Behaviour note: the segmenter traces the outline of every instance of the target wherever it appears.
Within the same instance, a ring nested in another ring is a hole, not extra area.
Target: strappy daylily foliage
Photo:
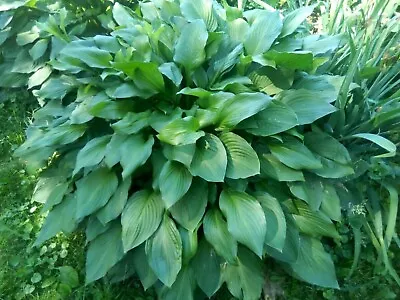
[[[246,299],[259,299],[265,280],[264,259],[274,259],[295,277],[320,286],[338,288],[333,262],[320,239],[341,243],[334,223],[341,221],[341,206],[338,191],[345,180],[354,174],[352,159],[345,147],[325,131],[324,120],[337,110],[335,104],[344,77],[319,73],[320,66],[329,61],[331,53],[343,43],[343,35],[330,36],[310,35],[301,28],[303,21],[312,13],[313,7],[297,10],[284,17],[278,11],[256,10],[243,11],[230,7],[225,8],[210,0],[156,0],[142,4],[134,11],[116,2],[112,9],[112,18],[108,22],[111,33],[87,38],[69,37],[45,66],[49,71],[32,92],[45,104],[34,115],[34,120],[27,132],[27,140],[15,153],[35,167],[43,169],[33,197],[44,205],[42,210],[48,214],[36,242],[37,246],[60,232],[69,233],[85,227],[87,239],[86,279],[88,283],[106,276],[112,281],[122,280],[135,274],[146,289],[155,286],[161,299],[192,299],[195,292],[211,297],[225,283],[234,297]]]

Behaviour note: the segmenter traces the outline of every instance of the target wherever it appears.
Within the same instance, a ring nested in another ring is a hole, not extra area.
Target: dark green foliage
[[[396,156],[396,145],[376,133],[382,123],[376,121],[372,130],[355,130],[342,124],[361,89],[352,83],[356,65],[353,61],[343,76],[322,74],[329,67],[331,55],[345,42],[345,35],[310,35],[298,27],[313,12],[314,6],[294,10],[283,18],[278,11],[262,10],[241,11],[221,5],[213,1],[166,0],[140,3],[138,7],[103,2],[69,3],[69,10],[85,12],[86,18],[69,17],[65,8],[43,13],[45,24],[22,33],[11,24],[9,28],[19,34],[6,36],[4,68],[12,66],[10,81],[29,86],[42,105],[33,115],[34,120],[27,130],[27,140],[16,152],[30,167],[41,169],[41,175],[32,199],[44,204],[43,211],[49,211],[35,244],[39,245],[59,232],[70,233],[80,228],[85,229],[87,242],[86,283],[105,277],[112,282],[123,280],[136,273],[145,289],[154,286],[160,299],[192,299],[194,294],[212,296],[224,284],[235,298],[259,299],[265,281],[264,258],[271,257],[294,277],[322,287],[339,288],[333,260],[326,246],[342,242],[337,228],[344,219],[353,227],[357,259],[361,226],[371,230],[374,244],[387,271],[398,280],[387,253],[395,232],[398,198],[396,183],[392,180],[384,180],[381,190],[369,170],[383,158]],[[21,46],[17,56],[5,57],[6,49],[16,43]],[[389,215],[382,214],[381,198],[388,198]],[[14,11],[3,8],[6,14],[32,10],[22,5]],[[369,199],[365,206],[373,221],[366,220],[363,209],[364,199]],[[352,179],[369,182],[368,188],[360,188]],[[347,143],[363,139],[367,144]],[[347,99],[349,91],[353,93],[353,102]],[[379,146],[371,151],[371,142]]]
[[[88,236],[87,281],[91,282],[105,275],[127,255],[138,256],[136,248],[143,243],[148,266],[154,273],[150,285],[160,279],[159,296],[166,299],[183,292],[189,298],[197,284],[210,297],[225,280],[231,293],[237,298],[254,299],[261,295],[263,271],[259,266],[266,253],[285,263],[290,273],[311,283],[329,287],[338,287],[332,260],[320,241],[321,236],[338,237],[334,225],[320,208],[323,198],[307,193],[309,183],[323,187],[328,184],[327,178],[344,177],[353,171],[345,148],[341,163],[348,172],[336,174],[331,170],[336,162],[322,149],[313,152],[303,144],[303,136],[311,128],[295,126],[312,123],[336,110],[330,103],[337,98],[338,89],[335,83],[342,78],[306,74],[303,70],[311,71],[317,55],[334,50],[339,45],[334,42],[327,49],[303,52],[301,48],[272,50],[279,44],[285,44],[300,23],[287,19],[281,20],[278,12],[248,11],[234,18],[215,2],[204,0],[195,7],[191,1],[174,2],[160,1],[140,4],[142,16],[119,4],[113,6],[112,15],[118,27],[108,35],[70,41],[50,63],[63,71],[62,76],[54,74],[34,93],[47,104],[36,112],[25,143],[18,149],[17,154],[29,163],[45,168],[34,196],[50,195],[40,199],[50,210],[36,245],[60,231],[67,233],[86,223]],[[217,266],[221,274],[212,281],[193,276],[192,270],[199,262]],[[130,183],[129,193],[123,191],[120,208],[109,218],[99,213]],[[264,157],[273,161],[275,167],[297,177],[270,176],[269,167],[260,163]],[[277,119],[272,108],[282,105],[292,112]],[[265,132],[260,122],[264,121],[279,124],[273,131]],[[212,209],[218,218],[214,221],[212,215],[203,229],[203,215]],[[239,40],[229,33],[244,27],[243,35]],[[318,88],[307,82],[318,78],[323,81]],[[213,255],[203,254],[199,244],[209,248]],[[280,181],[283,187],[278,194],[273,187]],[[97,222],[97,234],[90,233],[93,222]],[[55,222],[61,215],[66,222]],[[282,28],[286,28],[283,37],[279,38]],[[224,267],[224,257],[228,258],[228,266]],[[231,255],[222,251],[228,246]],[[333,145],[341,144],[331,137]],[[310,246],[319,251],[310,253]],[[292,64],[300,59],[305,63]],[[48,165],[49,156],[54,157]]]

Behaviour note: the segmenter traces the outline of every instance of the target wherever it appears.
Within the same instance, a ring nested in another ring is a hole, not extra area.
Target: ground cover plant
[[[332,257],[326,249],[340,248],[344,239],[337,229],[349,220],[354,230],[355,254],[360,252],[360,228],[371,228],[367,220],[363,221],[365,206],[372,217],[379,259],[384,261],[385,268],[397,281],[397,275],[388,257],[390,242],[395,238],[397,185],[390,177],[381,187],[369,184],[372,174],[365,172],[386,164],[386,157],[396,156],[396,146],[373,129],[347,133],[339,130],[337,118],[354,104],[347,96],[356,97],[360,87],[352,83],[354,72],[347,70],[342,76],[325,74],[327,64],[335,61],[330,58],[347,41],[344,33],[333,36],[311,35],[300,26],[316,6],[298,9],[283,18],[277,10],[250,10],[246,12],[205,0],[198,6],[189,1],[154,1],[142,3],[134,10],[120,4],[107,6],[97,35],[64,32],[68,38],[54,55],[39,63],[31,56],[28,61],[40,69],[20,72],[20,61],[9,59],[14,76],[48,68],[48,74],[24,75],[24,84],[35,79],[39,84],[29,86],[43,107],[35,112],[27,133],[27,140],[15,153],[28,163],[29,170],[40,169],[40,177],[32,199],[43,204],[42,211],[48,214],[34,246],[38,246],[61,231],[68,234],[76,230],[87,231],[86,283],[105,277],[110,283],[123,280],[133,275],[139,277],[145,289],[154,286],[161,299],[191,299],[194,295],[211,297],[224,283],[235,298],[258,299],[265,287],[267,270],[262,265],[262,260],[271,261],[295,277],[310,283],[331,288],[338,288]],[[388,199],[391,213],[378,216],[380,198]],[[369,190],[359,186],[366,177]],[[22,51],[30,53],[33,41]],[[356,145],[362,137],[368,144]],[[52,41],[60,38],[50,33]],[[357,101],[364,103],[362,94]]]

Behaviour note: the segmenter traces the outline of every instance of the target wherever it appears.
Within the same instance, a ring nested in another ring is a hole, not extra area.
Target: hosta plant
[[[114,25],[111,18],[107,13],[108,1],[71,1],[42,0],[32,1],[3,1],[0,5],[0,75],[2,79],[0,83],[0,88],[11,88],[26,87],[30,89],[36,88],[49,78],[53,70],[64,70],[60,64],[52,64],[48,62],[54,59],[63,47],[78,36],[93,36],[99,33],[109,31]],[[80,8],[79,4],[84,5]]]
[[[27,140],[15,153],[32,166],[43,170],[32,198],[42,204],[47,217],[35,244],[39,245],[59,232],[69,233],[80,228],[85,228],[87,240],[86,283],[105,277],[114,282],[134,275],[140,279],[145,289],[154,285],[161,299],[192,299],[194,294],[212,296],[224,283],[235,298],[259,299],[265,281],[263,259],[274,260],[294,276],[310,283],[326,287],[338,288],[333,262],[322,241],[341,243],[334,223],[341,221],[341,209],[337,189],[343,180],[354,173],[349,153],[339,141],[323,131],[326,117],[338,109],[330,103],[336,100],[343,77],[319,74],[319,68],[342,41],[342,36],[309,35],[297,30],[313,8],[297,10],[284,17],[278,11],[252,10],[244,12],[231,7],[224,8],[212,0],[192,1],[156,0],[144,3],[135,11],[116,3],[111,11],[117,25],[111,34],[82,39],[72,38],[49,63],[59,67],[34,93],[45,105],[34,113],[34,120],[27,130]]]

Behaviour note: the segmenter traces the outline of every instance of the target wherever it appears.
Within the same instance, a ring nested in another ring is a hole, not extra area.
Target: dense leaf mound
[[[317,120],[333,113],[336,109],[331,103],[336,100],[343,78],[338,76],[321,75],[319,71],[340,42],[340,36],[328,37],[308,34],[300,25],[312,11],[312,7],[295,11],[283,18],[278,11],[254,10],[243,12],[231,7],[224,8],[210,0],[157,0],[140,4],[136,11],[115,3],[109,23],[111,34],[82,39],[72,36],[50,61],[51,76],[33,93],[46,104],[34,113],[34,120],[27,131],[28,139],[17,151],[17,155],[43,170],[33,198],[44,204],[43,211],[49,212],[36,242],[36,246],[60,232],[69,233],[80,227],[86,228],[87,244],[87,283],[106,277],[114,282],[136,274],[146,289],[154,285],[161,299],[192,299],[194,291],[211,297],[225,282],[233,297],[258,300],[265,280],[262,259],[272,257],[297,278],[326,287],[338,287],[332,260],[321,242],[321,237],[339,238],[334,222],[341,219],[340,203],[335,183],[338,179],[354,173],[347,149],[319,127]]]

